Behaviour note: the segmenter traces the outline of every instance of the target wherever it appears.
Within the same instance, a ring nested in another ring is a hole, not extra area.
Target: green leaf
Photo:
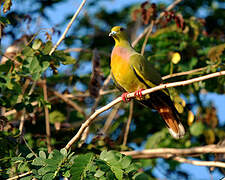
[[[43,180],[53,180],[54,178],[54,173],[48,173],[44,175],[42,179]]]
[[[45,45],[42,51],[42,52],[44,55],[48,55],[50,52],[53,46],[51,41],[48,41]]]
[[[25,157],[29,159],[33,157],[35,155],[32,153],[30,153]]]
[[[46,165],[45,161],[46,160],[40,157],[38,157],[33,160],[32,165],[38,166],[42,166]]]
[[[8,61],[4,64],[1,64],[0,67],[0,72],[4,72],[8,73],[12,66],[12,64],[11,63],[7,63]]]
[[[14,157],[10,160],[13,161],[15,163],[20,162],[25,160],[25,158],[23,157]]]
[[[44,158],[42,159],[46,159],[46,153],[43,151],[39,151],[39,157]]]
[[[34,50],[38,50],[41,46],[42,45],[42,41],[39,39],[35,39],[34,43],[33,43],[32,47]]]
[[[64,148],[63,147],[60,151],[60,153],[64,155],[65,156],[67,156],[67,150]]]
[[[41,76],[40,72],[36,72],[32,74],[33,81],[34,80],[38,80]]]
[[[55,57],[60,60],[62,64],[67,65],[68,64],[72,64],[76,63],[76,59],[75,59],[66,53],[65,53],[62,51],[55,51],[54,53],[54,57]]]
[[[40,72],[41,70],[41,66],[40,68],[39,62],[36,56],[34,56],[30,64],[30,71],[31,73],[36,72]]]
[[[118,180],[122,180],[123,176],[123,170],[120,168],[115,166],[111,166],[110,165],[111,169],[115,175]]]
[[[33,178],[31,174],[30,176],[28,176],[20,178],[20,180],[31,180]]]
[[[146,174],[142,172],[138,173],[134,176],[134,178],[136,180],[150,180],[150,177]]]
[[[195,124],[194,122],[190,128],[190,133],[194,136],[200,136],[202,133],[203,135],[203,133],[205,129],[205,127],[203,123],[201,122],[195,122]]]
[[[10,24],[10,22],[8,18],[4,17],[1,16],[0,19],[0,25],[1,23],[4,27],[6,24]]]
[[[43,73],[49,66],[51,64],[47,61],[43,61],[42,64],[42,69]]]
[[[60,159],[46,159],[45,162],[46,164],[52,167],[57,167],[58,165],[61,161]]]
[[[71,64],[75,64],[76,63],[76,59],[70,56],[66,56],[64,57],[65,59],[66,60],[62,61],[62,64],[66,65]]]
[[[104,175],[106,173],[100,170],[97,170],[94,176],[98,178]]]
[[[69,178],[71,176],[70,171],[71,170],[68,170],[63,172],[63,177]]]
[[[132,158],[128,156],[124,156],[121,161],[121,165],[124,170],[125,168],[129,167],[130,163],[131,165],[132,159]]]
[[[72,165],[71,170],[70,172],[72,176],[72,180],[82,179],[81,178],[81,176],[87,171],[86,167],[87,167],[90,162],[91,164],[91,162],[93,158],[93,154],[92,153],[89,153],[85,154],[77,155],[74,160],[74,164]]]
[[[57,167],[58,166],[53,167],[49,166],[44,166],[46,167],[43,167],[39,169],[38,170],[38,174],[40,175],[44,175],[49,172],[53,172],[56,171]]]
[[[62,122],[66,120],[66,118],[64,114],[59,111],[56,110],[52,112],[49,114],[49,119],[51,123],[60,122]]]
[[[28,46],[27,46],[23,49],[22,53],[23,55],[28,56],[33,56],[34,54],[34,52],[32,48]]]

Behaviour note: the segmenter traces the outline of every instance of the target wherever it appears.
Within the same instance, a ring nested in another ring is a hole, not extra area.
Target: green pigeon
[[[111,54],[111,71],[112,77],[117,88],[123,92],[122,96],[122,100],[126,102],[130,100],[126,97],[127,93],[134,92],[136,96],[135,99],[144,105],[150,108],[157,110],[160,115],[165,122],[171,135],[175,138],[178,139],[183,137],[185,133],[185,130],[182,124],[178,113],[174,105],[174,104],[170,98],[169,93],[167,89],[157,91],[143,97],[141,92],[142,90],[154,87],[162,83],[161,76],[142,55],[135,51],[128,40],[126,32],[124,28],[119,26],[116,26],[111,29],[109,36],[113,37],[115,41],[115,45]]]

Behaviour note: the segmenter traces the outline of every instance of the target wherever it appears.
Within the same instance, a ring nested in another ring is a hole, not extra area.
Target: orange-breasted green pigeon
[[[143,98],[141,92],[144,89],[151,88],[163,83],[160,75],[142,55],[135,51],[128,40],[127,33],[126,35],[125,29],[119,26],[116,26],[111,29],[109,36],[113,37],[115,41],[115,46],[113,49],[111,56],[111,73],[115,84],[121,91],[126,92],[122,95],[123,101],[128,101],[126,96],[127,92],[136,92],[136,99],[142,104],[150,108],[157,110],[160,115],[165,121],[169,131],[172,136],[177,139],[181,138],[185,135],[185,130],[182,124],[181,124],[179,115],[171,99],[170,98],[168,90],[166,89],[154,92],[148,95]]]

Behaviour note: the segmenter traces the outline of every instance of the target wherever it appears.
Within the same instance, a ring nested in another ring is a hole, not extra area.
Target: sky
[[[62,3],[58,3],[56,6],[51,9],[46,10],[48,15],[49,15],[51,24],[50,24],[43,20],[41,20],[41,26],[44,28],[50,28],[62,22],[63,21],[65,16],[75,12],[81,2],[81,0],[69,0],[67,1]],[[196,166],[188,164],[183,164],[179,167],[183,170],[186,171],[191,174],[191,179],[195,179],[204,180],[211,179],[211,175],[215,180],[222,178],[222,175],[217,171],[214,172],[210,175],[208,168],[204,167]],[[200,97],[205,100],[205,103],[212,101],[217,109],[220,124],[225,124],[225,96],[223,95],[219,95],[211,93],[207,93],[209,94],[204,94]],[[117,0],[107,0],[102,3],[99,5],[107,9],[108,11],[119,10],[125,6],[135,2],[136,3],[141,3],[145,1],[141,0],[131,0],[127,1]],[[161,179],[166,179],[167,177],[161,173],[161,172],[158,166],[154,171],[155,174]],[[24,10],[24,6],[20,6],[19,4],[13,3],[13,5],[12,9],[18,9]],[[205,16],[207,12],[203,8],[202,10],[198,12],[198,15],[203,17]],[[8,39],[3,39],[2,42],[6,42],[5,46],[9,42],[10,43]],[[58,37],[53,37],[53,41],[55,44],[58,39]],[[60,28],[62,32],[64,31],[66,27],[66,23],[65,22],[65,26]],[[84,8],[79,15],[80,17],[85,10],[85,6]],[[159,2],[159,1],[155,0],[150,2]],[[169,3],[172,1],[170,0],[166,2]],[[63,46],[58,47],[63,49]],[[138,148],[140,151],[140,147],[135,147]],[[27,6],[29,6],[29,0]],[[162,0],[160,2],[164,2]],[[159,159],[159,161],[163,161],[161,160]],[[79,47],[79,45],[76,46]]]

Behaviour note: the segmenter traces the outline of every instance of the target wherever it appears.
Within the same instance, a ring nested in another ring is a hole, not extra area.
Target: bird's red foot
[[[136,91],[135,91],[134,95],[139,98],[142,99],[143,98],[142,91],[145,89],[140,89]]]
[[[128,103],[131,99],[127,97],[127,93],[128,94],[130,93],[126,92],[121,95],[123,101],[127,103],[127,101]]]

